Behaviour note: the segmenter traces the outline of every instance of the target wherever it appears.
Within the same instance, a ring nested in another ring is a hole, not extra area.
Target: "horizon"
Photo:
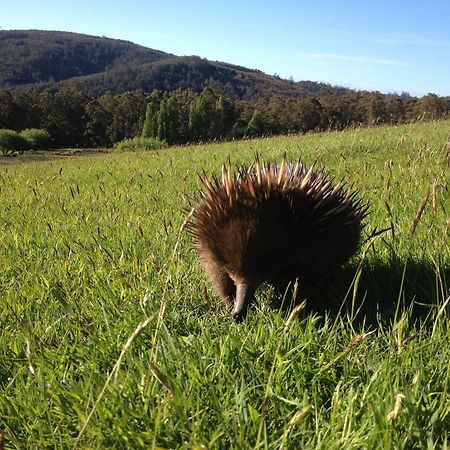
[[[450,95],[450,33],[445,23],[450,14],[450,4],[440,0],[414,5],[402,0],[392,4],[383,0],[374,5],[364,5],[364,11],[355,0],[338,5],[328,0],[317,3],[305,1],[300,5],[291,0],[284,0],[276,5],[265,2],[250,1],[243,5],[233,1],[226,6],[202,1],[189,5],[176,0],[161,5],[138,0],[125,10],[117,0],[111,1],[106,11],[100,2],[83,0],[76,5],[50,0],[44,6],[25,0],[18,6],[11,3],[3,6],[0,30],[25,30],[62,31],[123,40],[179,56],[194,55],[211,60],[242,66],[286,79],[320,82],[356,90],[378,91],[384,93],[406,93],[419,97],[431,93],[446,97]]]

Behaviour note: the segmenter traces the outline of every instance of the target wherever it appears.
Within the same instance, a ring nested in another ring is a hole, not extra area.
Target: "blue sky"
[[[128,40],[145,46],[179,55],[194,55],[245,66],[296,80],[322,81],[353,88],[395,92],[406,91],[419,96],[431,92],[441,95],[450,95],[450,0],[385,0],[371,1],[337,0],[297,1],[291,0],[265,1],[167,0],[162,1],[88,0],[71,1],[59,0],[0,0],[0,29],[38,29],[71,31]]]

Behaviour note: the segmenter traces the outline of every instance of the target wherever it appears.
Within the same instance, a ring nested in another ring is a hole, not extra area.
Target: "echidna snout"
[[[236,296],[234,304],[233,313],[233,317],[236,322],[241,322],[246,316],[250,305],[253,300],[255,289],[251,287],[247,284],[236,284]]]
[[[199,255],[200,261],[218,294],[227,305],[234,299],[233,317],[239,322],[245,317],[258,285],[265,281],[278,287],[285,286],[297,278],[301,282],[314,283],[333,268],[344,263],[356,252],[363,226],[362,221],[367,213],[367,206],[363,205],[354,192],[347,192],[340,183],[334,184],[328,176],[305,166],[300,162],[291,165],[284,159],[279,166],[261,163],[258,158],[250,168],[241,167],[234,176],[228,163],[223,169],[222,178],[201,176],[203,190],[193,211],[188,227],[194,238],[194,245]]]

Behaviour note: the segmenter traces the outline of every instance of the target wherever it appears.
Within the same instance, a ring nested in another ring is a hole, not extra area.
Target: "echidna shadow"
[[[221,179],[204,175],[200,177],[203,189],[197,200],[188,225],[201,263],[217,292],[226,305],[234,301],[233,315],[236,321],[242,321],[254,299],[255,290],[262,282],[269,282],[280,293],[296,280],[303,286],[313,286],[330,271],[346,262],[357,251],[368,208],[354,191],[348,191],[343,182],[336,183],[326,174],[300,162],[293,164],[284,159],[279,165],[272,165],[257,158],[250,167],[240,167],[233,175],[230,163],[223,166]]]

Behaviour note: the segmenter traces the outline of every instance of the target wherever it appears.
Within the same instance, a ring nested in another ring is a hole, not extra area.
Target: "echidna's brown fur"
[[[223,167],[222,178],[201,176],[203,191],[192,214],[188,227],[194,238],[194,243],[203,266],[216,290],[226,303],[235,298],[234,316],[238,321],[244,317],[258,285],[265,281],[277,286],[282,286],[298,278],[300,282],[316,280],[334,267],[343,263],[355,253],[359,242],[363,219],[368,209],[356,197],[356,193],[346,192],[342,183],[333,184],[330,178],[312,167],[308,168],[301,163],[291,164],[284,159],[279,166],[266,164],[257,159],[250,168],[241,167],[234,176],[229,163]]]

